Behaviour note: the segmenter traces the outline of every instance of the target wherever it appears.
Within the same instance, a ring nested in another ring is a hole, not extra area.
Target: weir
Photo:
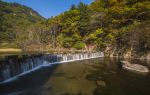
[[[31,72],[40,68],[44,66],[49,66],[53,64],[59,64],[64,63],[71,62],[79,60],[91,59],[92,58],[104,57],[104,56],[103,52],[97,52],[95,53],[86,53],[70,54],[48,54],[39,56],[35,56],[23,59],[18,59],[16,60],[10,59],[6,61],[1,63],[0,66],[0,84],[12,81],[16,79],[20,76],[24,76],[23,75]]]

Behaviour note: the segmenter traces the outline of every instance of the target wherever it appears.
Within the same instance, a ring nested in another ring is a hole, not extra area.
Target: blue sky
[[[50,18],[51,16],[55,16],[69,9],[72,4],[77,4],[82,1],[83,2],[87,4],[89,4],[93,1],[91,0],[5,0],[3,1],[11,2],[15,2],[19,3],[23,5],[25,5],[29,7],[30,7],[36,11],[44,17],[46,18]]]

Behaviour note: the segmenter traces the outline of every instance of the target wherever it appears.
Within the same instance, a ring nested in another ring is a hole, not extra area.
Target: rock
[[[115,74],[117,73],[114,71],[110,71],[110,73]]]
[[[86,79],[91,81],[95,81],[99,80],[98,76],[94,74],[88,74],[87,76],[86,74]]]
[[[102,76],[98,76],[98,79],[102,79]]]
[[[109,73],[105,72],[104,71],[104,75],[107,75]]]
[[[148,53],[146,57],[146,59],[150,59],[150,53]]]
[[[128,51],[124,54],[123,55],[124,58],[131,58],[132,56],[131,57],[132,53],[130,49],[129,51]]]
[[[133,71],[138,73],[147,74],[149,71],[147,67],[142,65],[136,64],[131,64],[127,61],[120,61],[124,64],[123,65],[122,67],[127,70]]]
[[[99,80],[97,82],[96,80],[96,85],[100,86],[104,86],[105,88],[106,84],[105,81]]]

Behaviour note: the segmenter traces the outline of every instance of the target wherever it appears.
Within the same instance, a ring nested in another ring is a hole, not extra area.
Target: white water
[[[2,82],[1,80],[0,84],[10,82],[14,80],[18,79],[18,77],[22,76],[38,69],[44,66],[51,66],[53,64],[59,64],[64,63],[71,62],[79,60],[91,59],[92,58],[104,57],[104,54],[102,52],[99,52],[95,53],[87,53],[71,54],[62,54],[48,55],[44,55],[41,57],[33,58],[29,58],[27,59],[23,62],[12,63],[6,64],[0,67],[3,69],[0,69],[0,75],[1,75],[0,77],[2,77]]]

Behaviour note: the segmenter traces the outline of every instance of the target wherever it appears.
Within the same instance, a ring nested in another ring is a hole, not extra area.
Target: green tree
[[[90,11],[88,7],[89,6],[85,4],[81,2],[80,2],[77,8],[79,11],[79,15],[80,19],[78,23],[78,28],[81,36],[83,37],[89,33],[90,32],[89,28],[90,22],[90,14],[89,16]]]

